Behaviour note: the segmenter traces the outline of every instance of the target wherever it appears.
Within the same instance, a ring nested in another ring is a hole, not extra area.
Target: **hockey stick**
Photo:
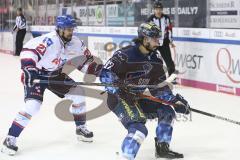
[[[102,83],[86,82],[67,82],[61,81],[49,80],[51,81],[45,80],[36,79],[32,82],[36,84],[38,83],[42,84],[46,84],[63,85],[68,85],[72,86],[70,85],[77,86],[97,86],[114,87],[136,87],[136,88],[146,87],[155,88],[160,86],[157,85],[142,85],[126,84],[127,85],[123,84],[119,84],[115,83],[117,84],[112,83],[114,84],[106,83]]]
[[[199,110],[192,108],[191,107],[191,111],[197,113],[210,117],[225,121],[239,125],[240,125],[240,122],[239,121],[231,120],[231,119],[220,116],[214,114]],[[157,102],[173,106],[174,107],[176,107],[176,105],[174,104],[163,100],[155,97],[142,94],[140,94],[141,99],[142,98],[145,98],[151,100],[155,102]]]
[[[176,78],[176,74],[173,74],[169,77],[163,82],[158,85],[143,85],[127,84],[121,84],[115,83],[117,84],[103,83],[86,82],[70,82],[64,81],[46,80],[36,79],[32,82],[35,84],[39,83],[42,84],[47,84],[62,85],[79,86],[97,86],[114,87],[128,87],[145,88],[143,87],[150,88],[160,88],[166,85],[166,83],[170,83]]]

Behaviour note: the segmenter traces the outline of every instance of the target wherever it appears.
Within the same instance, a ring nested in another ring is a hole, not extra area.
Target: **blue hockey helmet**
[[[160,38],[162,34],[161,35],[161,31],[160,29],[156,24],[152,22],[147,22],[149,23],[142,23],[138,28],[138,37],[141,38],[147,37],[154,38]]]
[[[56,24],[55,24],[57,29],[72,28],[76,27],[77,25],[75,19],[70,15],[61,15],[63,16],[58,16],[56,19]]]

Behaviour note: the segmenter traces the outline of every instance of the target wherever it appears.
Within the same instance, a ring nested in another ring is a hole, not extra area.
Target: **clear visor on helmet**
[[[159,43],[160,41],[160,37],[146,37],[148,42],[151,42],[149,41]]]

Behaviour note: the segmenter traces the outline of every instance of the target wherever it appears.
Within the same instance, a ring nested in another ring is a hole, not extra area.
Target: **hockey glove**
[[[174,108],[177,113],[188,114],[189,114],[191,109],[188,103],[180,94],[176,94],[175,98],[171,101],[177,106],[175,107]]]
[[[89,64],[87,72],[88,74],[92,74],[98,77],[99,77],[101,71],[103,67],[103,65],[102,64],[98,64],[95,62],[93,62]]]
[[[31,87],[35,86],[34,85],[33,81],[36,79],[38,79],[38,69],[34,67],[25,67],[24,69],[23,67],[24,78],[24,82],[23,80],[24,85],[25,85],[31,88]]]
[[[105,69],[103,68],[100,74],[100,78],[99,76],[101,83],[108,85],[107,84],[111,85],[112,84],[116,84],[117,81],[118,83],[118,78],[116,74],[112,72],[107,69]],[[119,88],[117,87],[106,86],[105,88],[105,92],[106,91],[111,94],[116,94]]]

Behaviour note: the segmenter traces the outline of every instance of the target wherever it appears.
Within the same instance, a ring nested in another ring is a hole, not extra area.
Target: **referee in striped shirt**
[[[21,51],[23,47],[23,43],[26,32],[26,19],[23,14],[22,12],[22,8],[18,8],[17,11],[16,23],[13,29],[13,31],[16,31],[17,32],[16,37],[15,47],[16,47],[15,51],[15,55],[18,56],[19,56]]]
[[[170,19],[167,15],[163,14],[163,6],[161,2],[161,0],[155,0],[154,3],[153,8],[154,6],[154,14],[151,15],[147,20],[147,22],[152,22],[159,26],[162,31],[162,33],[163,41],[160,47],[158,47],[159,52],[160,50],[161,55],[165,62],[168,70],[168,74],[169,76],[174,73],[177,73],[173,59],[172,59],[170,47],[169,45],[174,48],[175,46],[173,42],[172,31],[172,25]]]

